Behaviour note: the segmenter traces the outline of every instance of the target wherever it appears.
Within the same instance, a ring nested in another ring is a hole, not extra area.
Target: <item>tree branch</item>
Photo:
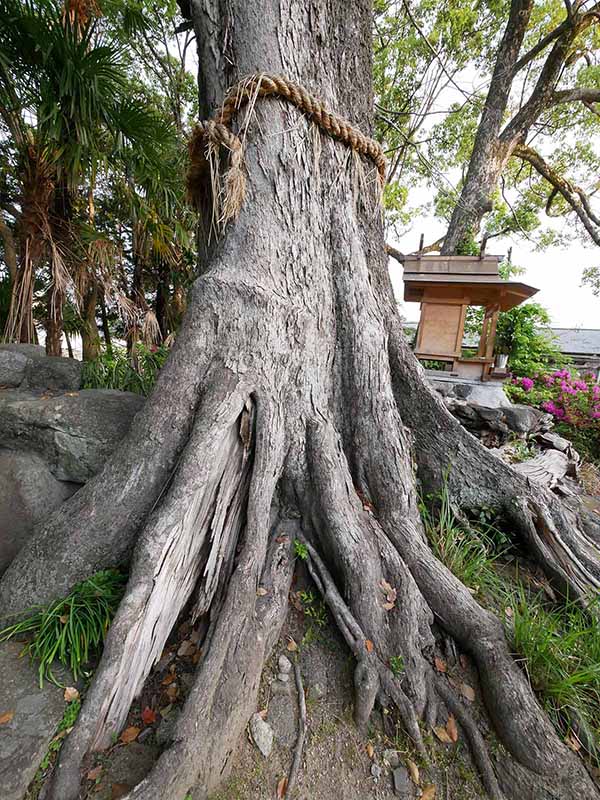
[[[553,188],[551,196],[552,200],[559,193],[578,217],[595,244],[600,245],[600,219],[592,210],[586,193],[579,187],[572,184],[553,169],[543,158],[539,153],[532,148],[521,144],[515,148],[513,155],[531,164],[534,168]]]

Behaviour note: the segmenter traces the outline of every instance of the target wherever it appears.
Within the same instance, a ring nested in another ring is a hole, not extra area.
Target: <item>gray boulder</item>
[[[24,344],[5,344],[0,346],[0,386],[20,387],[24,389],[39,390],[55,390],[74,391],[79,389],[81,385],[82,362],[68,358],[46,356],[44,348],[38,345]]]
[[[62,688],[48,681],[40,689],[36,666],[27,658],[19,658],[23,643],[11,642],[0,644],[0,714],[13,715],[2,726],[0,736],[0,782],[2,800],[22,800],[26,795],[27,787],[33,778],[54,734],[66,708]],[[72,680],[58,668],[55,673],[58,680],[69,684]]]
[[[0,349],[0,386],[9,387],[17,387],[23,382],[27,366],[31,360],[23,353]]]
[[[0,392],[0,447],[36,453],[42,457],[57,480],[84,483],[99,471],[108,456],[127,433],[135,415],[143,405],[144,399],[139,395],[113,390],[86,390],[50,397],[29,392],[5,390]]]
[[[58,481],[52,474],[43,459],[34,454],[0,449],[0,474],[3,478],[0,482],[0,576],[32,533],[34,526],[72,494],[80,485]]]

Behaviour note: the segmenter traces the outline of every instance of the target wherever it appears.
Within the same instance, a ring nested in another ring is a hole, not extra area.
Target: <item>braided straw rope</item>
[[[257,99],[270,96],[286,100],[305,114],[322,130],[335,139],[342,142],[358,153],[370,159],[376,166],[381,184],[385,184],[386,160],[380,144],[360,131],[343,118],[327,110],[323,103],[308,92],[300,85],[280,76],[258,73],[243,80],[228,91],[221,108],[212,119],[198,124],[193,131],[189,146],[190,156],[190,166],[187,180],[188,194],[192,203],[198,207],[206,197],[212,195],[213,201],[221,202],[219,221],[222,225],[237,216],[244,199],[246,187],[246,177],[243,165],[243,144],[239,137],[231,131],[232,121],[241,108],[249,104],[253,105]],[[229,167],[223,178],[223,184],[220,188],[217,176],[218,151],[222,146],[229,151]],[[210,185],[210,195],[206,190]]]

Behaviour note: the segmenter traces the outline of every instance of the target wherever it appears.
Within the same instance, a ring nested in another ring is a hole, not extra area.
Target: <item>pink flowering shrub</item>
[[[549,413],[554,417],[556,430],[574,443],[581,453],[593,461],[600,462],[600,387],[592,374],[581,375],[567,369],[561,369],[545,374],[537,374],[531,377],[514,377],[511,382],[505,385],[506,392],[513,402],[535,406]]]

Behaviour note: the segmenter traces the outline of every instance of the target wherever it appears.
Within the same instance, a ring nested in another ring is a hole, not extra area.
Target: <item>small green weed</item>
[[[294,539],[294,552],[297,557],[304,561],[306,561],[308,557],[308,549],[306,545],[298,539]]]
[[[302,604],[304,614],[320,628],[326,626],[328,620],[327,613],[327,609],[323,601],[318,599],[313,592],[309,591],[298,591],[298,597]]]
[[[81,675],[84,666],[101,645],[123,594],[126,577],[116,570],[108,570],[99,573],[76,585],[67,597],[44,607],[33,607],[30,616],[0,631],[0,642],[24,635],[32,637],[22,651],[38,663],[40,687],[46,678],[57,684],[50,667],[56,659],[71,671],[75,680]]]
[[[394,676],[398,678],[402,677],[404,670],[404,665],[403,658],[400,654],[396,656],[391,656],[389,660],[391,670]]]
[[[42,789],[47,776],[48,771],[54,763],[59,752],[66,732],[73,727],[80,711],[81,707],[81,700],[74,700],[66,706],[63,716],[49,745],[46,753],[40,764],[25,796],[24,800],[37,800]]]

